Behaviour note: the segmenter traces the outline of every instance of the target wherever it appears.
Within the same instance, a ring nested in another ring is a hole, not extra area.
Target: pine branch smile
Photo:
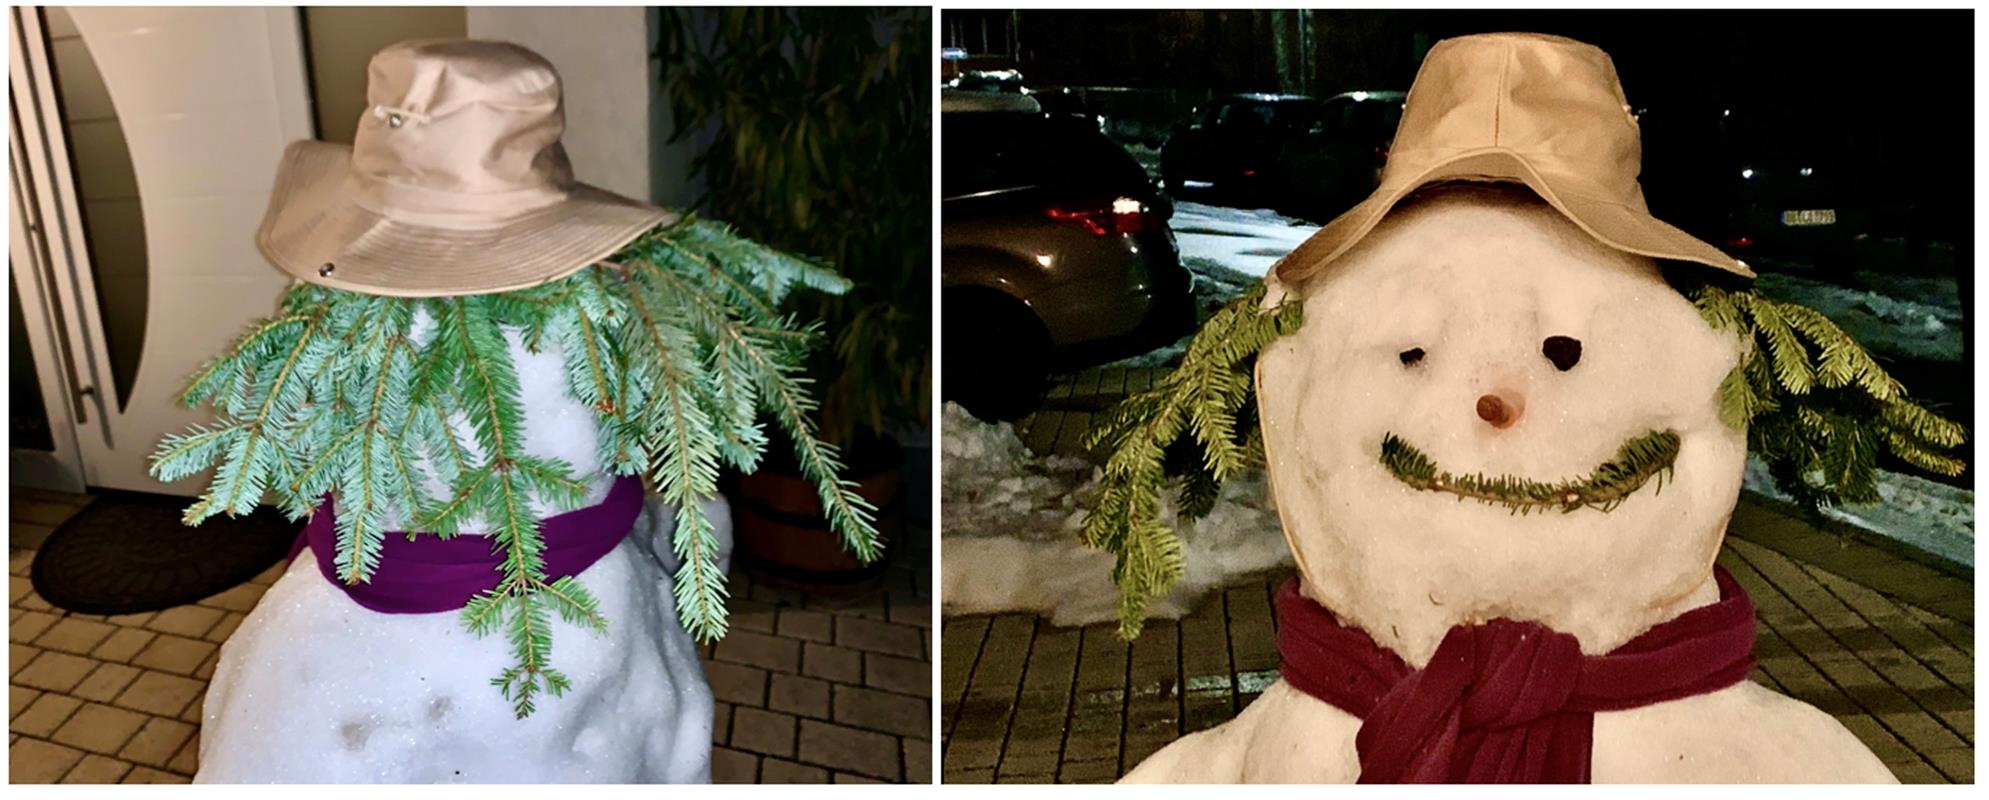
[[[1654,478],[1659,482],[1656,490],[1661,492],[1664,478],[1673,470],[1681,441],[1675,430],[1652,431],[1626,441],[1611,459],[1598,466],[1585,477],[1551,483],[1515,476],[1457,475],[1442,470],[1429,457],[1393,433],[1384,434],[1379,461],[1399,482],[1419,490],[1446,493],[1509,509],[1515,515],[1557,509],[1567,514],[1584,507],[1610,512]]]

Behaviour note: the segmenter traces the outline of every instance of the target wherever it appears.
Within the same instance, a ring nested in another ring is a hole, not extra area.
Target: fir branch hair
[[[830,524],[853,554],[867,563],[881,555],[869,505],[844,478],[838,450],[814,434],[814,402],[800,364],[821,339],[819,329],[777,311],[785,295],[799,288],[840,294],[849,284],[831,269],[739,238],[723,225],[689,217],[649,232],[606,261],[549,284],[504,294],[429,299],[378,297],[301,284],[286,292],[277,314],[260,322],[193,376],[179,401],[190,408],[211,401],[218,421],[167,437],[152,458],[153,476],[177,481],[218,464],[212,481],[183,517],[192,526],[218,513],[248,514],[267,494],[294,519],[304,519],[326,494],[338,498],[336,572],[348,583],[366,582],[377,568],[386,527],[398,519],[415,531],[450,537],[480,518],[503,556],[498,587],[473,599],[461,612],[466,627],[479,636],[504,630],[517,663],[492,680],[522,718],[532,712],[539,692],[563,693],[571,682],[550,663],[552,613],[574,625],[605,631],[597,600],[572,577],[547,580],[535,503],[566,510],[583,503],[588,488],[569,464],[524,452],[519,382],[506,337],[517,336],[532,353],[554,344],[562,354],[567,394],[595,410],[599,460],[610,475],[641,475],[678,510],[671,544],[682,565],[674,578],[678,614],[689,633],[706,642],[726,632],[726,587],[713,531],[698,502],[716,495],[720,464],[750,473],[768,442],[758,415],[767,413],[793,440],[801,470],[816,485]],[[425,475],[449,486],[447,496],[433,497],[422,486]],[[413,334],[418,313],[434,323],[425,340]],[[468,422],[469,437],[460,436],[451,421]]]
[[[1114,582],[1120,587],[1120,635],[1130,639],[1140,634],[1148,602],[1170,590],[1183,571],[1180,536],[1158,519],[1167,449],[1180,439],[1191,440],[1200,453],[1187,466],[1181,498],[1183,514],[1191,519],[1208,514],[1224,482],[1262,460],[1261,434],[1255,422],[1255,396],[1252,372],[1257,354],[1276,339],[1299,328],[1303,306],[1288,301],[1269,311],[1261,309],[1266,290],[1261,284],[1218,310],[1192,339],[1179,366],[1152,389],[1129,396],[1107,413],[1086,439],[1089,449],[1109,448],[1095,507],[1086,516],[1082,533],[1085,543],[1115,555]]]
[[[1967,464],[1951,452],[1967,440],[1962,425],[1938,416],[1909,398],[1906,390],[1867,351],[1820,312],[1798,304],[1771,300],[1751,291],[1726,289],[1707,283],[1686,291],[1710,326],[1742,336],[1746,352],[1719,386],[1721,419],[1733,428],[1747,430],[1749,449],[1764,461],[1776,486],[1812,512],[1837,503],[1877,504],[1877,457],[1882,448],[1914,466],[1941,475],[1959,475]]]
[[[1700,282],[1680,287],[1710,325],[1748,341],[1743,358],[1719,386],[1722,421],[1748,433],[1749,449],[1765,460],[1777,485],[1811,510],[1839,502],[1876,503],[1876,455],[1882,447],[1915,466],[1943,475],[1959,474],[1967,465],[1950,452],[1966,441],[1964,428],[1919,406],[1855,340],[1814,309],[1761,297],[1753,292]],[[1179,535],[1159,520],[1160,500],[1171,474],[1181,474],[1178,502],[1185,520],[1209,513],[1224,481],[1263,458],[1251,370],[1261,349],[1300,326],[1302,300],[1291,296],[1273,310],[1261,310],[1265,289],[1262,284],[1217,312],[1192,339],[1181,365],[1152,389],[1129,396],[1105,414],[1086,442],[1106,459],[1098,498],[1084,521],[1083,541],[1115,555],[1114,581],[1121,591],[1119,634],[1129,639],[1140,635],[1148,602],[1170,590],[1183,570]],[[1668,471],[1679,446],[1676,433],[1661,430],[1633,439],[1591,476],[1554,485],[1516,478],[1452,477],[1398,437],[1385,433],[1379,457],[1382,467],[1417,488],[1441,488],[1516,511],[1543,507],[1612,509],[1645,481]]]

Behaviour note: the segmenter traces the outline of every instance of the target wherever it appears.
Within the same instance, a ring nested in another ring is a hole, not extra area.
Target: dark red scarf
[[[1603,656],[1582,656],[1577,639],[1536,623],[1497,619],[1480,625],[1452,627],[1425,668],[1416,671],[1359,629],[1339,623],[1329,611],[1299,593],[1296,575],[1281,587],[1276,602],[1282,678],[1295,688],[1364,720],[1356,736],[1361,783],[1589,783],[1594,712],[1632,708],[1715,691],[1742,681],[1751,669],[1755,619],[1750,600],[1724,569],[1715,569],[1721,600],[1661,624]]]

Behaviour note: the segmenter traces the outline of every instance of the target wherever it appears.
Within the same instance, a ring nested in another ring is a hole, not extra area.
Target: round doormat
[[[193,528],[181,524],[180,517],[191,498],[100,490],[90,504],[52,532],[38,550],[31,565],[31,580],[37,593],[50,604],[77,613],[112,615],[155,611],[198,601],[250,580],[286,556],[301,527],[267,506],[246,517],[216,516]]]

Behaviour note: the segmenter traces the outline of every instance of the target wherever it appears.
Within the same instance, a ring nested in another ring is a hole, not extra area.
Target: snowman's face
[[[1435,192],[1394,213],[1352,251],[1301,288],[1305,325],[1266,351],[1258,367],[1267,449],[1278,505],[1310,594],[1413,662],[1422,664],[1450,625],[1499,617],[1538,621],[1581,638],[1586,651],[1605,652],[1670,614],[1704,585],[1739,488],[1746,440],[1718,417],[1717,386],[1741,354],[1738,338],[1711,330],[1686,298],[1663,281],[1653,261],[1606,248],[1529,194],[1456,187]],[[1609,483],[1610,493],[1587,481],[1628,446],[1646,448],[1666,470]],[[1559,490],[1520,509],[1490,502],[1463,476]],[[1413,450],[1429,469],[1413,475],[1399,468]]]

